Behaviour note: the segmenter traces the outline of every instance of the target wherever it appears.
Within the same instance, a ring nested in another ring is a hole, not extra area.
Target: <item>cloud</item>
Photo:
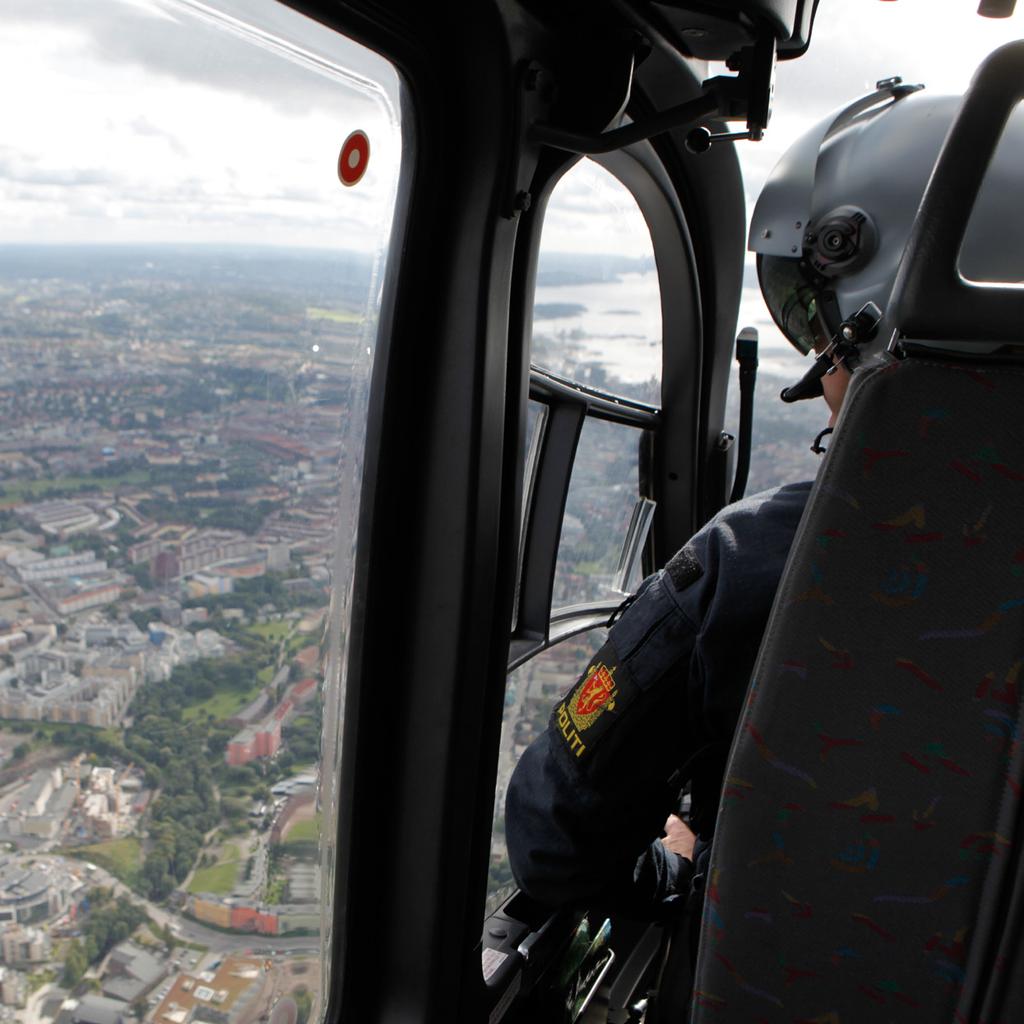
[[[204,85],[249,96],[257,95],[284,113],[295,114],[318,108],[337,111],[342,106],[368,114],[377,108],[368,92],[358,93],[365,83],[380,82],[393,95],[398,77],[380,57],[279,4],[232,0],[216,4],[228,17],[217,24],[204,14],[202,5],[188,0],[166,0],[161,4],[113,0],[89,4],[70,10],[65,0],[4,0],[4,22],[65,29],[72,27],[81,33],[85,52],[103,62],[144,68],[150,74],[160,74],[178,81]],[[274,36],[288,43],[277,54],[292,52],[292,59],[267,60]],[[352,73],[341,87],[329,70],[332,62]],[[244,38],[240,26],[257,21],[261,30]],[[300,51],[312,52],[313,61],[301,59]]]
[[[86,167],[48,166],[39,161],[26,156],[7,146],[1,146],[0,151],[0,178],[25,185],[60,186],[97,185],[115,184],[119,179],[117,175],[106,168]]]
[[[188,14],[185,1],[173,3],[175,18],[150,5],[107,0],[100,6],[71,7],[59,25],[53,0],[4,0],[0,38],[0,92],[22,99],[5,107],[5,130],[0,142],[0,240],[58,241],[174,241],[207,240],[332,246],[358,226],[360,239],[374,234],[388,217],[400,156],[400,134],[389,122],[385,101],[371,97],[356,78],[330,79],[312,67],[268,50],[255,36],[243,38]],[[356,124],[371,132],[374,157],[359,189],[345,190],[337,182],[336,165],[339,143]],[[299,16],[276,4],[293,21]]]
[[[135,136],[154,138],[164,141],[175,154],[186,159],[190,156],[188,148],[184,145],[179,137],[155,124],[145,116],[139,116],[129,122],[127,127]]]

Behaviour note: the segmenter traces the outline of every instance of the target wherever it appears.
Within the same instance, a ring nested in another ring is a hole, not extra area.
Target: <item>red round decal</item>
[[[343,185],[350,187],[358,183],[365,173],[368,164],[370,148],[368,136],[362,130],[356,130],[349,135],[342,146],[338,161],[338,176]]]

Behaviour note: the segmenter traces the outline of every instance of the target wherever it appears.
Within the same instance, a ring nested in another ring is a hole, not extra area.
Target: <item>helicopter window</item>
[[[396,73],[389,63],[281,5],[255,0],[78,3],[6,4],[0,17],[0,83],[7,98],[0,152],[0,559],[0,825],[1,875],[37,874],[46,896],[3,934],[38,972],[87,1002],[94,987],[123,1002],[121,1014],[167,1022],[198,1014],[262,1016],[315,1024],[323,1009],[331,947],[320,920],[332,883],[336,765],[352,548],[338,539],[354,537],[380,291],[402,151]],[[132,937],[120,953],[166,979],[155,990],[100,969],[114,943]],[[355,128],[367,133],[369,154],[358,136],[343,155],[342,143]]]
[[[542,403],[531,399],[528,403],[523,464],[524,468],[522,487],[521,520],[520,525],[520,545],[517,578],[522,580],[527,518],[533,497],[534,487],[548,415],[548,407]],[[517,590],[514,620],[518,620],[518,600],[520,595]]]
[[[984,180],[975,200],[958,259],[958,269],[967,281],[1018,284],[1024,282],[1024,267],[1020,256],[1019,233],[1014,225],[1007,225],[1007,208],[1019,209],[1018,203],[1009,204],[1006,197],[1020,194],[1019,170],[1024,156],[1020,141],[1024,136],[1021,126],[1024,115],[1024,104],[1018,104],[1011,113],[991,160]]]
[[[546,209],[535,297],[531,382],[525,437],[522,534],[525,546],[532,534],[532,552],[521,563],[516,642],[523,645],[507,682],[499,758],[486,912],[490,915],[514,889],[506,855],[503,824],[505,789],[522,750],[544,729],[555,697],[571,685],[605,639],[607,616],[641,580],[641,556],[654,503],[641,499],[641,480],[647,469],[648,434],[657,424],[661,374],[661,307],[651,236],[633,195],[611,173],[585,160],[561,178]]]
[[[532,362],[550,371],[604,391],[651,403],[660,402],[661,360],[661,312],[659,288],[650,235],[635,199],[617,179],[593,162],[585,159],[564,175],[551,195],[545,214],[533,314]]]
[[[607,635],[606,629],[592,629],[547,649],[508,675],[500,745],[487,894],[486,913],[490,914],[516,889],[509,867],[505,842],[504,819],[505,793],[513,770],[524,749],[545,729],[552,707],[559,696],[574,684],[581,670],[599,650]]]
[[[639,448],[641,433],[638,429],[588,417],[584,422],[576,454],[565,510],[556,566],[552,603],[554,609],[615,597],[624,597],[640,580],[640,566],[636,564],[627,580],[616,579],[620,556],[639,493]]]
[[[746,494],[751,495],[775,486],[812,479],[819,468],[819,458],[809,450],[813,439],[827,425],[828,413],[823,401],[808,401],[785,404],[778,397],[781,390],[798,380],[808,366],[775,325],[762,297],[753,260],[749,258],[745,269],[738,327],[755,326],[759,336],[759,366],[755,393],[750,467]],[[739,386],[734,369],[729,375],[725,425],[726,431],[736,436],[739,422]]]

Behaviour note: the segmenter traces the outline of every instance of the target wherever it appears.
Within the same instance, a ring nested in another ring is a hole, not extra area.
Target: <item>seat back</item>
[[[1006,118],[1021,95],[1023,42],[998,50],[980,70],[944,148],[908,245],[893,300],[902,334],[897,362],[856,373],[831,449],[816,483],[778,592],[727,768],[706,898],[692,1012],[693,1021],[851,1022],[888,1021],[1010,1022],[1024,1016],[1024,868],[1022,862],[1024,627],[1024,364],[1014,343],[1024,341],[1024,294],[1018,289],[969,286],[956,273],[956,261],[973,200]],[[949,327],[947,292],[969,294],[970,319]]]

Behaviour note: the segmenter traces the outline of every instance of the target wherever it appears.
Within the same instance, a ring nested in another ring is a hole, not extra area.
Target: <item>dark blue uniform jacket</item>
[[[688,892],[692,865],[658,842],[666,816],[675,808],[682,783],[692,783],[692,827],[703,838],[711,838],[726,759],[779,580],[812,484],[783,486],[743,500],[719,512],[661,571],[647,578],[608,634],[608,639],[571,691],[555,706],[547,730],[524,753],[510,782],[506,803],[506,838],[512,871],[521,889],[543,904],[601,906],[634,916],[661,918],[680,908]]]

